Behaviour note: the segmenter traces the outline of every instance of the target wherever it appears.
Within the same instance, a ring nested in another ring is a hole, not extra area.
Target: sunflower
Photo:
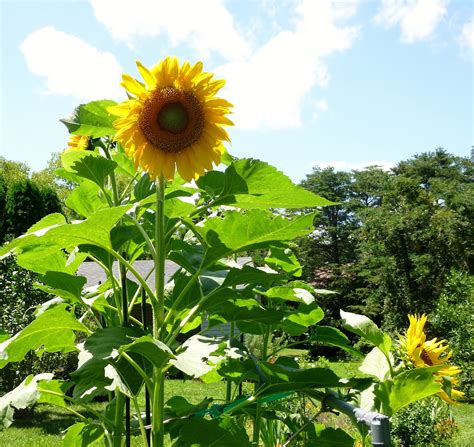
[[[405,336],[401,337],[401,343],[411,363],[416,367],[421,367],[440,366],[440,369],[435,373],[436,381],[443,385],[443,390],[437,394],[448,403],[454,403],[453,398],[459,398],[465,394],[454,388],[458,383],[458,379],[454,376],[461,372],[461,369],[456,366],[447,363],[452,356],[452,351],[450,351],[446,340],[438,340],[436,338],[426,341],[426,336],[424,329],[427,319],[425,314],[418,316],[416,314],[408,316],[410,324]]]
[[[71,135],[68,142],[68,146],[65,151],[78,150],[89,150],[90,144],[90,137],[85,135]]]
[[[203,65],[200,61],[191,66],[187,61],[181,65],[176,57],[168,57],[150,69],[146,69],[139,60],[136,65],[145,83],[138,81],[127,74],[123,75],[122,86],[127,90],[130,99],[107,109],[110,113],[119,117],[113,124],[117,132],[114,139],[121,143],[127,154],[133,158],[136,167],[140,166],[154,178],[161,175],[169,179],[173,178],[177,169],[182,178],[189,181],[201,175],[207,170],[220,163],[221,155],[224,151],[223,141],[230,141],[228,133],[222,126],[234,124],[225,116],[230,113],[231,104],[225,100],[214,96],[226,83],[222,80],[213,80],[213,74],[202,71]]]

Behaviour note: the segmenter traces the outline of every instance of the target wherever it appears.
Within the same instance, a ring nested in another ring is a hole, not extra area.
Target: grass
[[[76,418],[65,411],[48,405],[38,405],[31,414],[16,419],[13,425],[8,429],[0,432],[0,446],[10,447],[54,447],[62,445],[62,432],[69,426],[77,422]],[[168,380],[166,386],[166,400],[175,395],[181,395],[187,398],[190,402],[197,403],[207,397],[213,397],[216,403],[225,398],[225,383],[205,384],[195,381]],[[474,419],[474,404],[460,404],[453,407],[453,413],[460,429],[453,443],[453,447],[470,447],[474,438],[474,427],[472,423]],[[353,375],[357,370],[357,363],[328,363],[327,366],[331,367],[337,374],[342,376]],[[320,422],[325,422],[329,425],[337,424],[346,430],[349,426],[345,418],[337,417],[331,414],[325,414]],[[137,436],[132,438],[132,447],[142,446],[141,438]],[[96,403],[96,409],[100,409],[104,404]],[[168,440],[167,446],[171,445]]]

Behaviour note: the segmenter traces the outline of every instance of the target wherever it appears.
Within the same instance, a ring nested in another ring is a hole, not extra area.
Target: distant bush
[[[393,437],[394,446],[407,447],[447,447],[452,446],[452,439],[457,430],[457,426],[452,416],[448,405],[436,397],[421,400],[409,405],[395,414],[391,419],[391,433]]]
[[[14,258],[10,257],[0,261],[0,329],[12,335],[26,327],[34,318],[34,313],[36,306],[49,300],[53,297],[40,290],[34,288],[33,285],[37,279],[35,274],[20,267],[15,263]],[[0,372],[0,393],[8,391],[15,387],[28,375],[46,371],[55,373],[59,376],[66,376],[77,367],[77,354],[73,353],[65,354],[45,353],[40,357],[33,353],[29,353],[23,362],[9,364]]]
[[[431,325],[430,332],[441,339],[447,339],[453,352],[453,362],[463,370],[459,376],[460,380],[459,388],[465,393],[466,400],[474,400],[474,337],[474,319],[473,315],[474,301],[474,276],[466,273],[453,270],[450,274],[436,306],[430,318]]]

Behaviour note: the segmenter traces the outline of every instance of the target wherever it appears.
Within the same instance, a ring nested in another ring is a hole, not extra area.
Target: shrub
[[[12,335],[26,327],[34,318],[35,307],[49,300],[52,296],[33,287],[37,276],[33,273],[23,269],[16,264],[14,258],[10,257],[0,261],[0,329]],[[65,354],[45,353],[40,357],[30,351],[23,362],[7,364],[2,370],[0,376],[0,392],[8,391],[15,387],[28,375],[46,371],[55,373],[59,376],[65,377],[77,367],[77,355],[73,353]]]
[[[466,399],[470,400],[474,399],[474,339],[468,335],[474,333],[474,319],[472,315],[472,310],[474,306],[474,277],[465,272],[451,271],[439,300],[430,318],[431,326],[431,332],[436,336],[442,339],[447,339],[452,350],[454,362],[463,370],[459,376],[460,380],[459,388],[465,393]]]
[[[452,416],[448,405],[437,398],[433,397],[412,403],[394,415],[391,420],[391,432],[393,436],[394,445],[404,447],[412,446],[435,447],[448,447],[452,445],[452,439],[457,429],[456,424]]]

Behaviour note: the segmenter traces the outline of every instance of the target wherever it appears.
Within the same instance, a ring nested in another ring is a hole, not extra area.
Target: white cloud
[[[360,162],[350,162],[339,160],[333,160],[335,161],[323,162],[315,162],[313,165],[324,169],[328,167],[332,167],[336,170],[343,171],[359,170],[363,170],[370,166],[377,166],[381,168],[386,171],[388,171],[393,168],[396,164],[395,162],[384,160],[372,160]]]
[[[234,121],[238,127],[246,129],[271,128],[289,128],[301,125],[301,113],[303,102],[313,87],[317,85],[324,86],[329,82],[329,72],[322,58],[336,52],[350,48],[358,32],[356,27],[343,27],[336,25],[339,19],[347,18],[354,10],[355,2],[344,3],[328,0],[301,0],[296,7],[297,16],[293,30],[283,30],[260,47],[249,57],[231,61],[215,71],[229,81],[225,96],[235,105]]]
[[[108,98],[119,98],[124,96],[123,90],[120,86],[122,70],[114,55],[109,52],[102,52],[77,37],[58,31],[53,27],[49,26],[40,29],[28,35],[20,46],[29,70],[33,73],[46,78],[46,93],[68,96],[72,96],[81,100],[88,100]]]
[[[323,99],[322,100],[318,100],[316,103],[316,108],[321,111],[323,112],[327,111],[329,107],[327,101]]]
[[[375,18],[375,22],[389,28],[399,24],[401,28],[401,38],[403,42],[411,43],[429,38],[433,33],[440,22],[447,13],[447,5],[450,0],[382,0],[382,6],[380,11]]]
[[[135,37],[154,37],[164,34],[168,35],[173,45],[184,43],[198,50],[200,54],[204,54],[212,50],[217,52],[227,59],[245,56],[249,50],[248,45],[236,29],[233,17],[224,5],[223,0],[133,0],[89,0],[98,21],[104,24],[114,38],[132,45]]]
[[[464,24],[461,31],[460,41],[462,46],[474,50],[474,16],[470,21]]]

